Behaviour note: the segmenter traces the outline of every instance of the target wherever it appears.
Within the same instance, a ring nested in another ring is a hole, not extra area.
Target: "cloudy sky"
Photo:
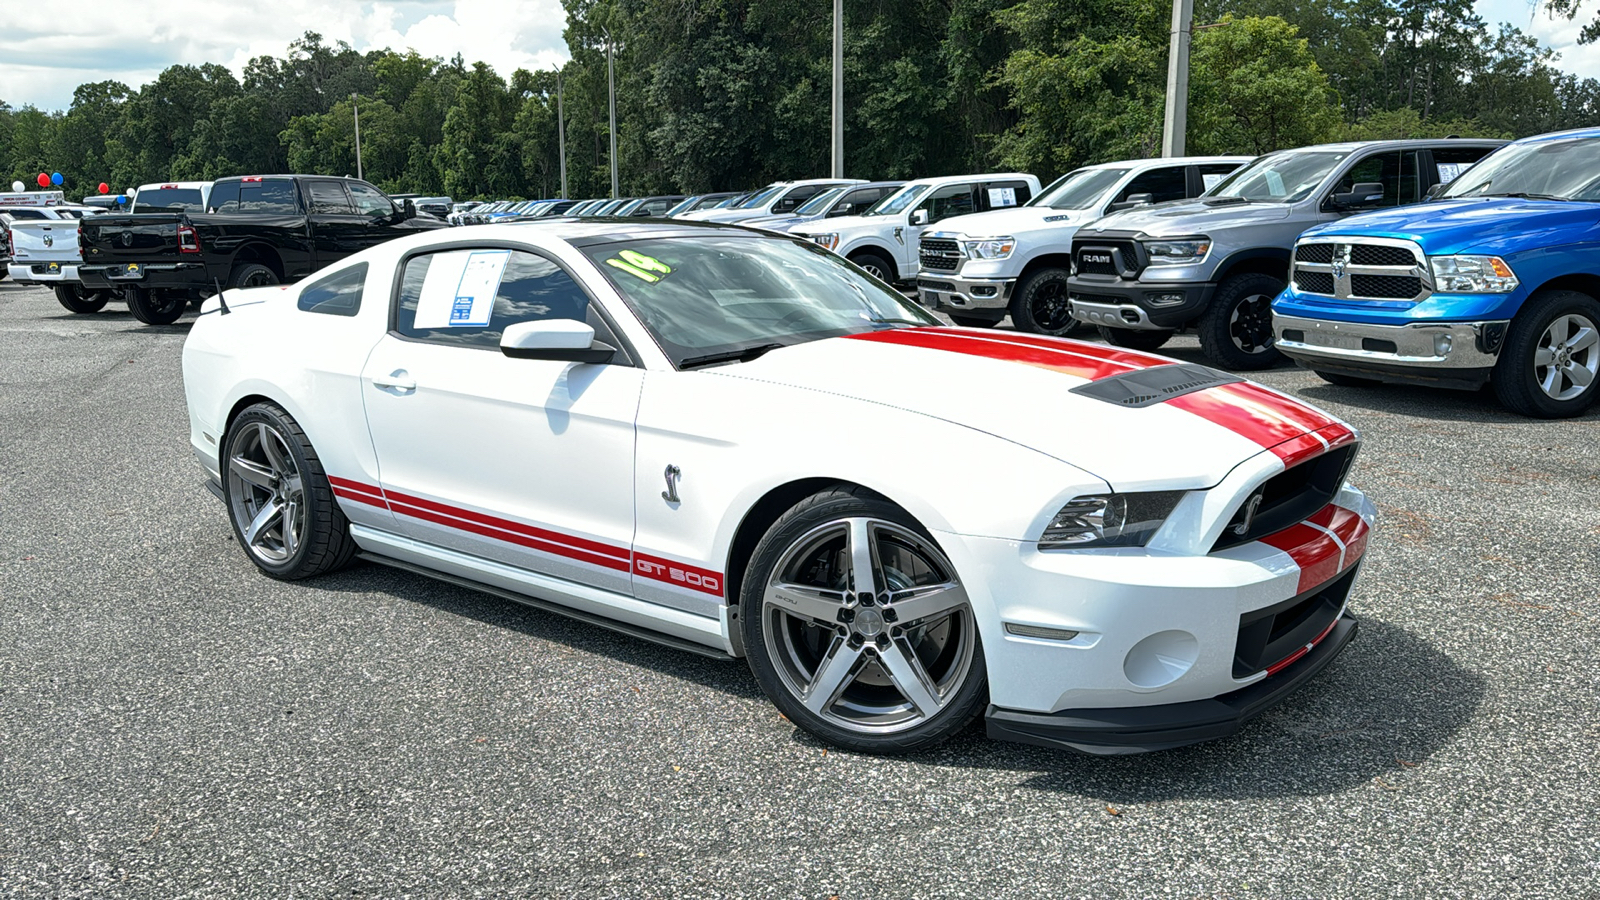
[[[16,3],[25,15],[9,16],[0,28],[0,99],[15,107],[30,103],[45,109],[66,109],[77,84],[114,78],[137,88],[171,64],[221,62],[240,72],[252,56],[284,54],[288,43],[307,30],[318,30],[329,43],[343,39],[359,50],[386,47],[448,58],[459,52],[468,61],[487,61],[505,76],[518,68],[551,68],[569,56],[561,36],[565,17],[559,0],[181,0],[169,3],[146,0],[101,0],[54,5]],[[1562,52],[1558,67],[1583,77],[1600,77],[1600,45],[1577,46],[1577,33],[1600,6],[1600,0],[1588,4],[1576,22],[1552,21],[1528,0],[1477,0],[1478,11],[1491,22],[1509,21]]]

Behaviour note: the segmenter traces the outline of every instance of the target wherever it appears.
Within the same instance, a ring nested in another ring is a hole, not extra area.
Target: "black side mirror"
[[[1154,203],[1153,194],[1149,193],[1130,194],[1124,201],[1113,203],[1110,207],[1110,211],[1117,211],[1147,205],[1151,205]]]
[[[1437,198],[1445,189],[1449,183],[1440,182],[1429,187],[1425,194],[1425,200],[1431,200]]]
[[[1356,183],[1350,192],[1332,195],[1330,199],[1335,206],[1344,209],[1362,209],[1375,207],[1381,205],[1384,201],[1384,186],[1380,183]]]
[[[852,215],[855,211],[854,205],[850,203],[842,203],[829,210],[824,217],[832,217]]]
[[[412,200],[408,198],[402,201],[401,216],[401,220],[409,220],[417,217],[417,210]]]

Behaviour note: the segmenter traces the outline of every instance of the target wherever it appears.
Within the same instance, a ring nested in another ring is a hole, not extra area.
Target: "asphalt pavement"
[[[1491,396],[1406,388],[1340,389],[1287,366],[1257,376],[1359,426],[1366,441],[1353,475],[1383,515],[1353,600],[1360,636],[1319,679],[1231,739],[1155,754],[1107,759],[988,741],[977,727],[931,753],[880,759],[830,750],[793,728],[761,695],[743,662],[707,660],[418,576],[365,564],[309,583],[283,584],[258,575],[237,546],[188,449],[179,357],[187,326],[143,327],[117,304],[96,315],[70,315],[47,292],[0,281],[0,896],[33,897],[1322,897],[1600,897],[1600,413],[1567,423],[1523,420],[1498,409]],[[1180,336],[1166,353],[1199,362],[1195,340]],[[982,480],[981,460],[961,472]]]

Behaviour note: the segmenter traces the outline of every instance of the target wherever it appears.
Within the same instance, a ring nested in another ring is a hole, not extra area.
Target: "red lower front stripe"
[[[1269,677],[1288,667],[1305,656],[1332,632],[1338,623],[1337,617],[1319,635],[1310,642],[1297,650],[1289,656],[1270,666],[1265,671]]]
[[[1364,553],[1370,528],[1359,514],[1330,503],[1303,522],[1262,538],[1260,542],[1286,552],[1301,570],[1296,593],[1304,593],[1340,575],[1356,563]]]

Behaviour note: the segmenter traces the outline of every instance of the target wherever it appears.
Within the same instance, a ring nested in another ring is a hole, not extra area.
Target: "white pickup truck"
[[[84,206],[0,207],[0,222],[8,231],[12,255],[7,274],[18,284],[52,285],[58,299],[65,308],[78,313],[97,312],[111,299],[108,292],[85,293],[78,279],[77,268],[81,261],[78,237],[78,221],[86,215],[102,214],[105,210]]]
[[[1021,173],[991,173],[927,178],[911,181],[858,216],[848,216],[805,223],[791,228],[791,233],[802,236],[846,258],[886,282],[909,281],[918,276],[918,238],[925,228],[941,221],[966,214],[1018,206],[1038,193],[1041,185],[1035,176]]]
[[[1196,197],[1252,158],[1239,156],[1148,159],[1108,163],[1077,169],[1061,177],[1021,208],[955,217],[920,235],[917,293],[924,306],[944,309],[955,323],[973,327],[992,327],[1009,314],[1018,330],[1061,336],[1074,331],[1078,324],[1071,316],[1066,285],[1070,273],[1071,241],[1078,228],[1111,212],[1142,205]]]

